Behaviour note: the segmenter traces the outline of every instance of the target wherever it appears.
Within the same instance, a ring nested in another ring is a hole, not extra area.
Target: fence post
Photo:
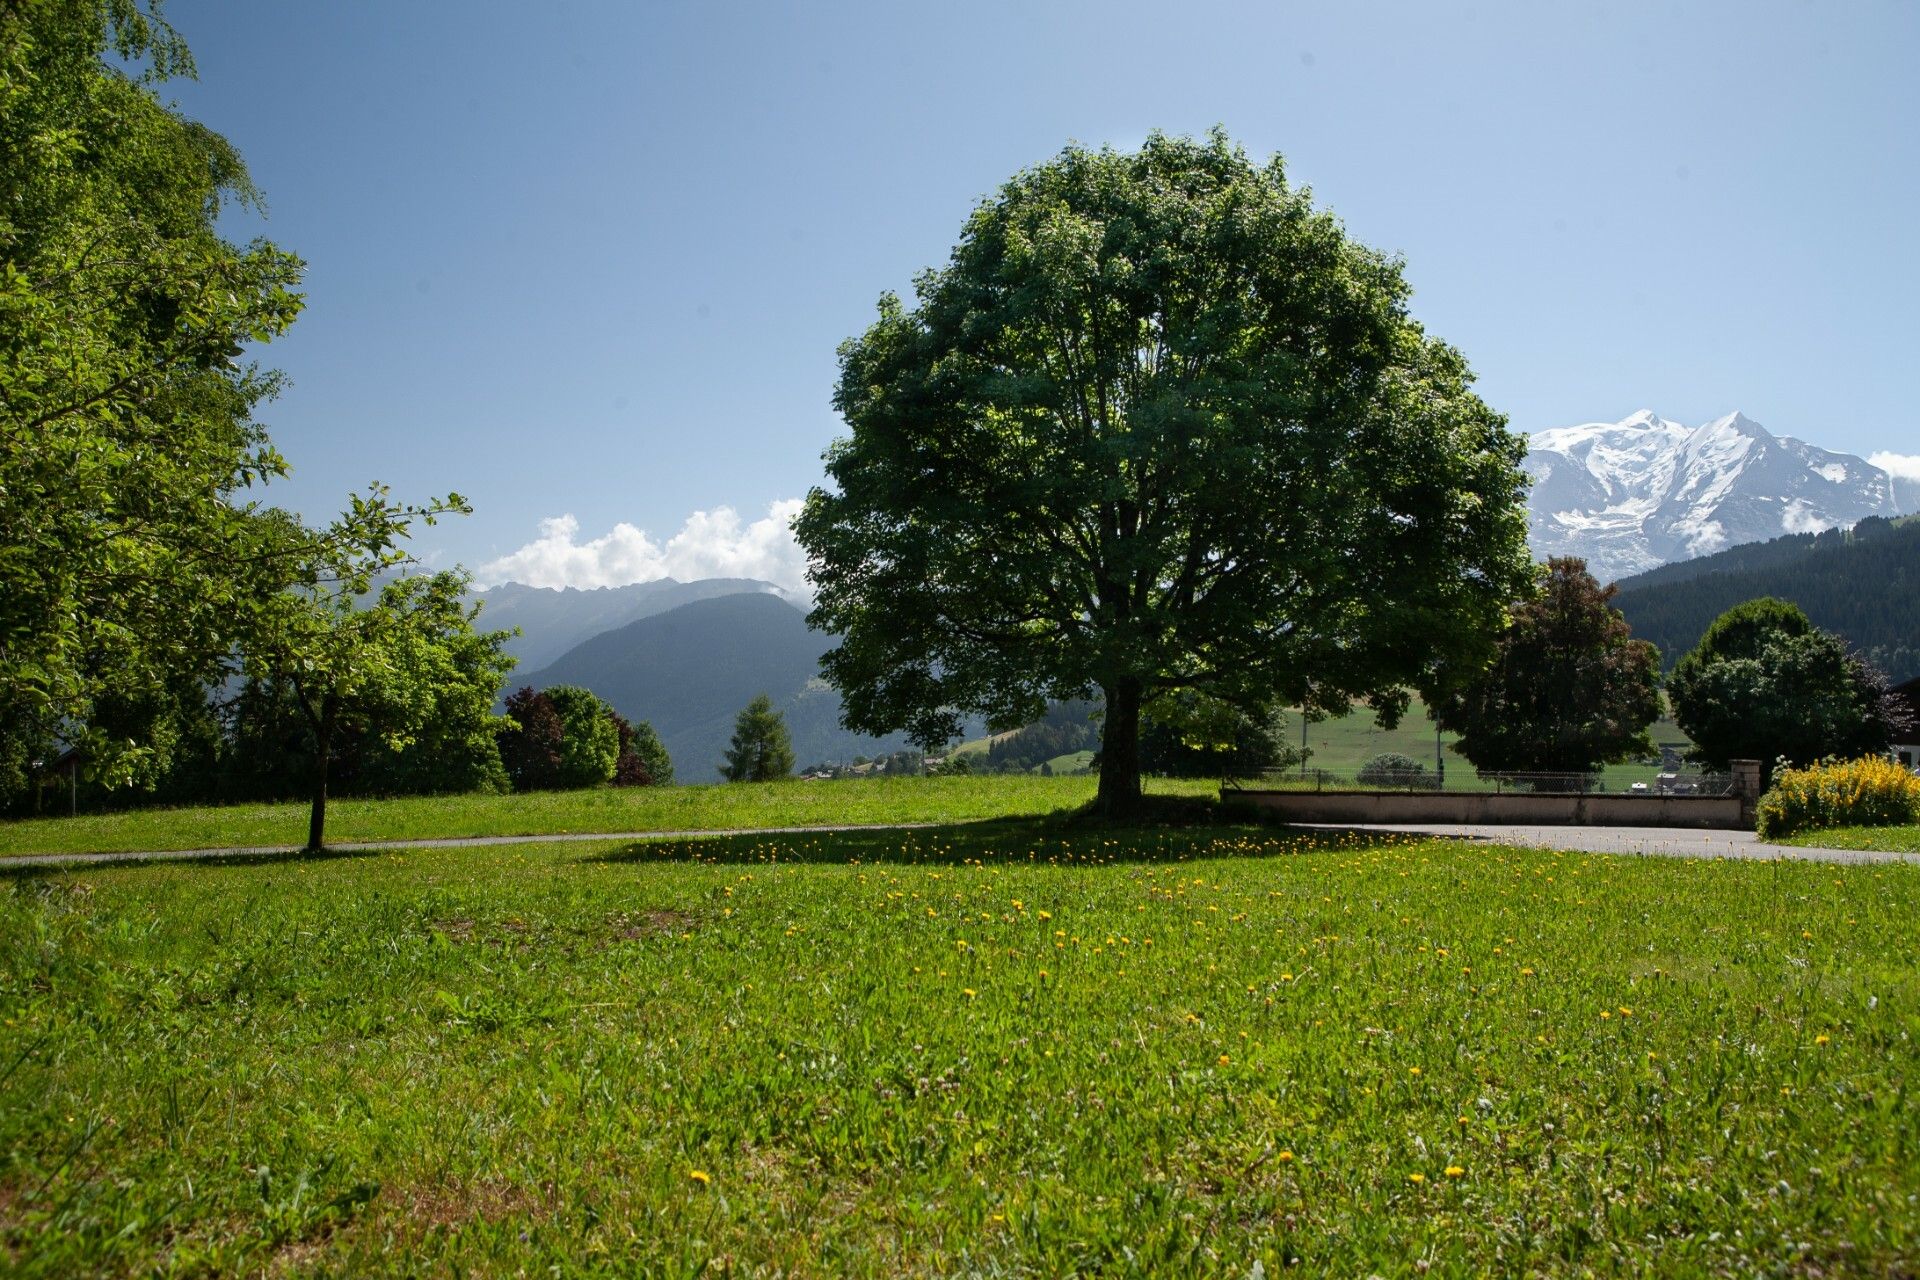
[[[1744,825],[1752,826],[1761,788],[1761,761],[1736,759],[1730,761],[1731,791],[1740,798],[1741,819]]]

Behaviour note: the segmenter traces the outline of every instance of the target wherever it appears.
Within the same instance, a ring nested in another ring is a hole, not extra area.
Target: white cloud
[[[1898,478],[1920,483],[1920,455],[1904,455],[1882,450],[1871,455],[1868,460],[1870,464],[1881,469]]]
[[[509,580],[533,586],[590,588],[619,586],[671,577],[682,581],[718,577],[754,578],[770,582],[791,595],[807,596],[806,556],[792,536],[790,525],[803,503],[797,498],[772,502],[766,517],[746,524],[731,506],[692,513],[678,532],[661,544],[631,523],[620,522],[602,536],[578,542],[579,522],[569,513],[540,522],[540,536],[513,552],[480,566],[475,578],[489,587]]]

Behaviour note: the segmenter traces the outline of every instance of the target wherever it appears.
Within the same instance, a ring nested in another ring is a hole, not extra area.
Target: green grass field
[[[1348,716],[1311,723],[1307,726],[1308,768],[1324,770],[1351,779],[1367,761],[1379,754],[1393,752],[1408,756],[1430,770],[1436,767],[1435,727],[1422,701],[1416,698],[1397,726],[1391,730],[1380,729],[1365,706],[1357,706]],[[1450,749],[1458,736],[1442,733],[1440,759],[1444,761],[1449,787],[1473,784],[1475,771],[1470,763]],[[1657,766],[1625,764],[1606,767],[1601,777],[1609,790],[1620,790],[1635,781],[1652,782],[1661,770]],[[1648,731],[1655,742],[1687,742],[1686,737],[1669,718],[1661,718]],[[1293,746],[1300,745],[1300,724],[1297,714],[1290,713]]]
[[[1920,854],[1920,824],[1882,827],[1847,827],[1807,831],[1784,839],[1780,843],[1799,846],[1899,852]]]
[[[1373,1274],[1891,1275],[1920,1268],[1920,1113],[1910,1097],[1920,1005],[1913,934],[1920,868],[1601,857],[1393,839],[1326,841],[1255,828],[1113,831],[1002,822],[930,831],[425,851],[290,861],[19,872],[0,882],[0,1256],[13,1274],[1126,1275]]]
[[[1082,806],[1094,796],[1098,779],[1036,776],[951,777],[885,777],[836,781],[688,785],[670,787],[336,801],[329,804],[327,835],[332,843],[447,837],[750,829],[773,827],[967,821],[1010,816],[1034,816]],[[303,803],[125,811],[121,813],[0,822],[0,854],[149,851],[246,846],[297,845],[305,841],[308,810]],[[1217,795],[1218,784],[1210,780],[1148,780],[1151,795]]]

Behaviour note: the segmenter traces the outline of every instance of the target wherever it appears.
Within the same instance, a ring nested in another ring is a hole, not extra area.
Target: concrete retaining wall
[[[1331,824],[1454,823],[1467,824],[1490,823],[1666,827],[1739,830],[1748,826],[1741,796],[1690,796],[1618,794],[1558,795],[1516,793],[1309,791],[1222,789],[1223,801],[1248,803],[1273,812],[1290,822]]]

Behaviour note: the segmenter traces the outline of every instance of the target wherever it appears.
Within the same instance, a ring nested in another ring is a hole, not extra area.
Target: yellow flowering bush
[[[1775,776],[1772,788],[1757,802],[1756,829],[1761,838],[1774,838],[1812,829],[1846,826],[1881,826],[1920,823],[1920,779],[1898,764],[1883,757],[1864,757],[1852,760],[1822,763],[1805,768],[1780,770]]]

